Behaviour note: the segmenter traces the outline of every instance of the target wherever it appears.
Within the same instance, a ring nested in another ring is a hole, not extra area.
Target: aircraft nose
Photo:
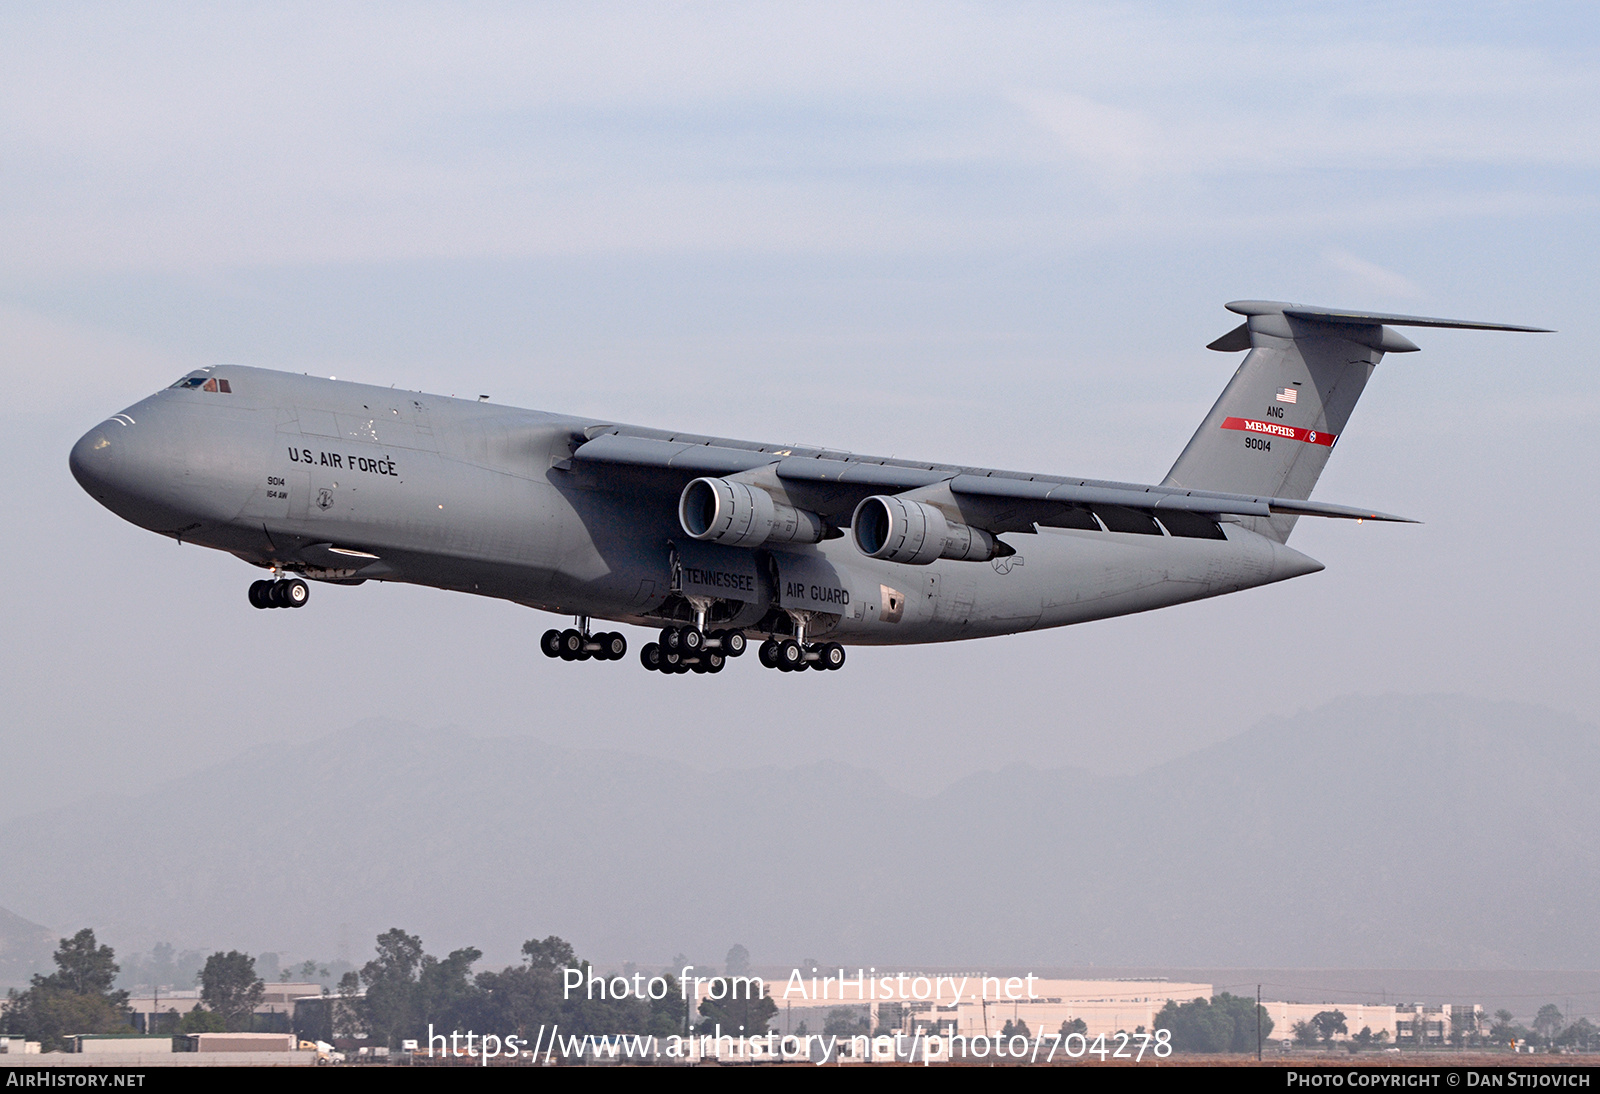
[[[112,452],[107,425],[88,431],[74,446],[69,456],[69,466],[75,478],[86,491],[103,502],[114,483],[116,454]]]
[[[170,473],[156,438],[121,414],[90,430],[73,447],[69,456],[69,466],[75,478],[87,493],[118,515],[149,528],[163,529],[171,527],[176,516],[170,495]]]

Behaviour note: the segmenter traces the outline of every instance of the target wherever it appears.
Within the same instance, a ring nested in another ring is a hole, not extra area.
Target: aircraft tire
[[[281,581],[270,582],[264,597],[269,608],[281,608],[286,606],[284,595],[286,582]]]
[[[803,648],[792,639],[782,642],[778,647],[776,660],[779,668],[785,671],[795,671],[806,667]]]
[[[776,640],[769,638],[760,644],[758,651],[758,658],[762,666],[770,669],[778,666],[777,654],[778,644]]]
[[[251,583],[248,592],[249,603],[256,609],[264,609],[270,606],[267,601],[265,594],[266,588],[270,583],[266,581],[259,580]]]
[[[641,664],[649,671],[661,671],[663,667],[662,658],[662,651],[658,643],[651,642],[644,645],[640,651]]]
[[[681,647],[688,653],[698,653],[706,648],[706,636],[696,627],[687,627],[682,629],[680,636]]]
[[[298,579],[293,579],[284,583],[283,602],[286,607],[298,608],[303,606],[309,601],[309,587],[305,581]]]
[[[619,660],[626,656],[627,644],[625,636],[618,632],[609,632],[598,637],[602,647],[602,652],[607,660]]]
[[[709,652],[704,656],[703,663],[707,672],[714,674],[722,671],[726,663],[726,657],[718,652]]]
[[[722,638],[722,652],[728,657],[738,657],[743,655],[747,648],[747,640],[743,632],[739,630],[724,631]]]
[[[675,651],[681,648],[681,630],[676,627],[670,626],[662,629],[660,643],[662,649]]]
[[[573,661],[582,659],[585,644],[583,635],[577,629],[567,629],[561,633],[560,657],[564,660]]]
[[[546,631],[541,638],[540,647],[543,653],[550,658],[559,658],[561,654],[561,631],[553,628]]]
[[[837,670],[843,666],[847,657],[843,646],[837,643],[829,643],[820,648],[821,659],[815,663],[818,668],[829,670]]]

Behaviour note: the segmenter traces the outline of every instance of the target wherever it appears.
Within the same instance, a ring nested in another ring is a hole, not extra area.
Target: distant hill
[[[12,987],[26,987],[34,973],[46,973],[54,971],[51,957],[59,941],[55,933],[45,927],[27,920],[5,909],[0,907],[0,991]]]
[[[1078,965],[1600,968],[1593,894],[1600,871],[1600,730],[1542,708],[1444,697],[1347,699],[1295,717],[1269,716],[1238,737],[1131,777],[1104,778],[1069,769],[1012,768],[965,778],[930,798],[901,793],[874,774],[832,762],[711,774],[660,760],[370,721],[300,749],[260,749],[137,798],[94,800],[0,825],[11,858],[0,880],[0,902],[141,947],[165,938],[184,946],[331,952],[343,935],[358,962],[378,932],[396,925],[421,935],[432,953],[471,943],[506,961],[524,938],[559,933],[599,960],[663,961],[680,949],[710,963],[739,941],[763,964],[813,956],[832,963]],[[130,818],[169,817],[158,839]]]

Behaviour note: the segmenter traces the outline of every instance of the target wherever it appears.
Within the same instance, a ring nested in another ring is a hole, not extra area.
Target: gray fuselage
[[[868,558],[847,535],[817,543],[748,549],[693,541],[680,524],[677,501],[694,472],[573,459],[587,439],[608,431],[663,440],[712,441],[611,423],[253,368],[222,366],[196,372],[89,431],[71,451],[71,470],[89,494],[140,527],[227,552],[258,566],[324,581],[394,580],[490,596],[557,613],[652,626],[686,618],[696,603],[721,625],[783,635],[802,616],[809,634],[852,645],[948,641],[1054,627],[1216,596],[1320,570],[1322,564],[1224,517],[1211,538],[1177,535],[1152,522],[1137,532],[1111,531],[1102,519],[997,534],[1015,554],[980,562],[943,560],[913,566]],[[727,442],[754,453],[882,463],[833,453]],[[825,499],[795,495],[786,501],[826,509]]]

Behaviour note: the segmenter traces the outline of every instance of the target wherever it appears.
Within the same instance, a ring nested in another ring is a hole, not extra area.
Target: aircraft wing
[[[701,437],[635,435],[618,429],[593,437],[574,449],[573,464],[609,465],[665,472],[681,485],[698,476],[728,476],[769,468],[787,488],[810,492],[808,505],[840,528],[847,525],[856,505],[867,496],[944,488],[958,501],[1031,504],[1033,514],[1053,509],[1111,507],[1152,512],[1184,511],[1209,516],[1270,516],[1275,514],[1414,523],[1410,519],[1366,509],[1301,500],[1243,495],[1166,486],[1123,483],[927,464]],[[994,530],[1016,530],[1014,521],[998,521],[1010,527]]]

